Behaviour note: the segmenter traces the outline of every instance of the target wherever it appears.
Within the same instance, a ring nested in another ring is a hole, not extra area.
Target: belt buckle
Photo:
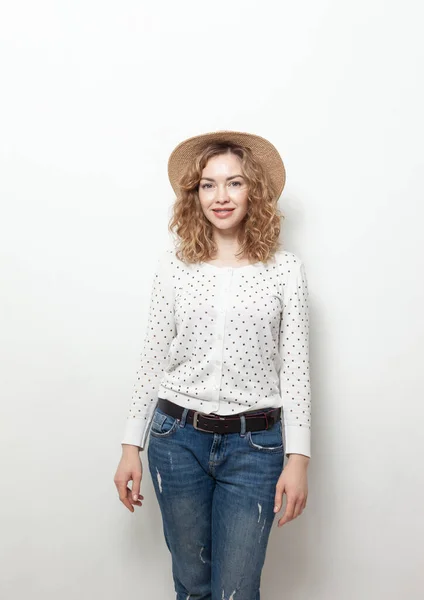
[[[199,412],[197,411],[195,411],[193,415],[193,420],[192,424],[195,429],[199,431],[209,432],[210,433],[212,431],[205,429],[203,429],[198,426],[198,416]]]

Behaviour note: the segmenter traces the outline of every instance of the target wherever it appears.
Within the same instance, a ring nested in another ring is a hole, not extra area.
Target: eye
[[[235,186],[240,186],[242,185],[240,181],[233,181],[230,183],[237,185]]]
[[[201,188],[204,189],[209,186],[211,186],[211,184],[209,183],[205,183],[201,185]]]

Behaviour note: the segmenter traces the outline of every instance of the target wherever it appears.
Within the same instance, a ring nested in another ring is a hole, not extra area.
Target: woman
[[[121,500],[132,513],[135,505],[141,506],[140,484],[142,476],[140,456],[150,430],[148,450],[149,468],[162,515],[164,536],[172,557],[172,569],[177,600],[190,598],[220,600],[259,600],[260,582],[272,521],[287,496],[287,504],[279,527],[303,513],[308,496],[307,471],[310,455],[310,406],[308,306],[307,282],[303,262],[294,254],[279,248],[280,214],[276,204],[285,184],[285,169],[279,153],[269,141],[249,133],[220,131],[189,138],[177,146],[169,158],[168,171],[171,184],[177,196],[169,229],[176,230],[180,248],[161,252],[153,281],[147,331],[122,445],[122,456],[114,479]],[[284,416],[285,442],[281,434]],[[284,456],[289,457],[283,470]]]

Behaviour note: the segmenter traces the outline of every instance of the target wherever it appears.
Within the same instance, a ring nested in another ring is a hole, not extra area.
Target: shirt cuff
[[[301,454],[311,458],[311,431],[309,427],[297,426],[287,426],[285,429],[286,438],[285,443],[286,446],[285,451],[286,456],[289,454]]]
[[[121,444],[128,444],[138,446],[140,450],[143,450],[145,445],[149,427],[149,423],[143,419],[132,418],[128,418],[126,422],[123,439],[121,440]]]

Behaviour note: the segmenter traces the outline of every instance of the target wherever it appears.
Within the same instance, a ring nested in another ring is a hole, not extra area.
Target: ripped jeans
[[[147,453],[150,472],[162,516],[164,537],[172,558],[172,572],[177,600],[260,600],[260,583],[270,531],[275,515],[273,510],[277,481],[283,469],[284,454],[281,419],[268,430],[245,432],[245,417],[241,417],[241,432],[221,434],[199,431],[186,421],[187,408],[179,419],[169,416],[156,407],[151,426]]]

